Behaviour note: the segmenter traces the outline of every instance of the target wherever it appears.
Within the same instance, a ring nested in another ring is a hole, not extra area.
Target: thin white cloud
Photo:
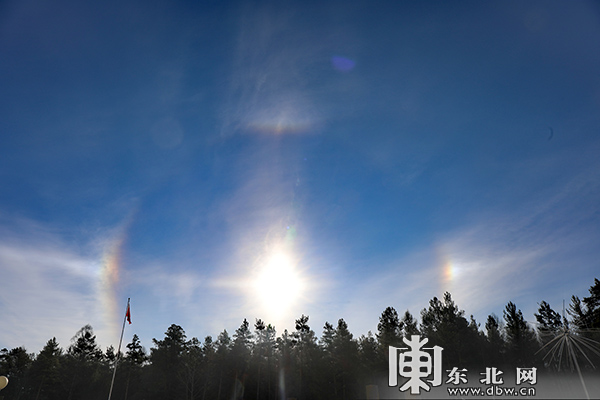
[[[0,347],[11,348],[24,345],[29,351],[39,351],[48,340],[55,336],[61,345],[66,348],[70,343],[70,338],[85,324],[99,325],[100,321],[96,298],[99,263],[94,259],[87,258],[52,237],[47,233],[25,235],[22,231],[10,236],[10,232],[3,228],[1,236],[3,243],[0,247],[0,318],[3,328],[0,333]]]
[[[483,325],[488,314],[494,313],[500,316],[507,302],[513,300],[524,313],[527,320],[533,321],[539,302],[546,300],[559,311],[563,299],[569,302],[572,294],[582,295],[593,282],[593,265],[597,264],[597,225],[600,208],[600,169],[596,160],[590,156],[594,148],[579,154],[577,172],[568,175],[560,173],[560,167],[567,161],[559,156],[541,165],[532,162],[523,172],[524,165],[518,165],[520,175],[528,175],[524,180],[546,179],[549,174],[556,174],[555,182],[538,191],[530,191],[523,194],[521,203],[512,204],[512,208],[490,207],[482,212],[469,215],[462,226],[442,234],[433,242],[384,264],[379,273],[376,268],[364,279],[349,290],[355,293],[347,307],[344,315],[352,315],[351,321],[359,325],[359,332],[376,329],[377,318],[386,306],[393,306],[401,313],[408,308],[416,318],[432,297],[441,297],[445,291],[449,291],[460,308],[471,314]],[[515,178],[514,183],[518,188],[527,184]]]
[[[523,309],[527,308],[528,318],[532,319],[537,303],[543,300],[551,300],[556,304],[585,289],[593,281],[589,267],[597,261],[594,254],[597,238],[594,227],[600,205],[600,174],[594,168],[586,169],[552,186],[548,192],[530,194],[530,201],[515,206],[513,210],[494,215],[481,215],[473,225],[448,234],[438,244],[444,261],[451,265],[455,276],[445,282],[447,287],[466,305],[471,305],[473,312],[501,312],[501,308],[507,301],[523,301]],[[557,293],[555,287],[560,287],[563,292]],[[578,290],[569,294],[568,290]]]
[[[257,5],[244,7],[240,14],[239,25],[230,84],[222,111],[223,125],[223,135],[229,135],[234,132],[285,133],[308,132],[315,129],[322,119],[322,104],[318,104],[316,94],[311,87],[314,76],[314,67],[320,62],[326,62],[327,58],[323,53],[323,48],[327,40],[322,31],[317,32],[302,25],[296,11],[284,7],[268,9]]]
[[[143,288],[144,291],[159,300],[160,311],[164,311],[171,307],[177,307],[186,306],[193,302],[197,296],[199,290],[207,286],[207,279],[199,274],[192,271],[178,271],[172,267],[163,264],[152,266],[145,266],[143,271],[131,271],[126,279],[133,285]]]
[[[30,351],[39,352],[47,340],[56,337],[62,347],[67,348],[73,335],[85,324],[93,325],[99,346],[117,345],[120,332],[119,314],[124,313],[117,301],[121,288],[120,276],[122,272],[120,256],[124,233],[130,217],[118,228],[96,230],[92,236],[79,230],[77,239],[67,240],[72,231],[65,231],[30,219],[3,216],[0,220],[0,317],[4,327],[0,335],[0,347],[10,347],[24,346]]]

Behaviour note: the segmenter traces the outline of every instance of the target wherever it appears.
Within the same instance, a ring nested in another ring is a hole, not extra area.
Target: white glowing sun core
[[[282,252],[276,252],[267,259],[265,264],[258,271],[254,284],[256,296],[260,302],[263,309],[274,316],[280,316],[291,308],[298,301],[301,296],[305,286],[304,281],[296,266],[290,257],[286,254]]]

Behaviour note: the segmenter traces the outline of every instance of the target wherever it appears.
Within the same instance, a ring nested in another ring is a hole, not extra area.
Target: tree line
[[[443,368],[462,367],[537,367],[541,370],[555,370],[568,365],[552,345],[561,334],[587,341],[591,348],[579,363],[584,369],[600,364],[600,352],[595,352],[594,344],[600,342],[600,281],[595,279],[587,297],[572,296],[566,315],[559,314],[544,300],[538,305],[535,328],[525,320],[521,311],[512,301],[505,305],[502,317],[489,314],[483,328],[471,315],[468,319],[447,291],[441,299],[434,297],[420,313],[420,322],[407,310],[401,315],[390,305],[380,315],[376,333],[354,337],[343,318],[334,325],[326,321],[319,338],[309,324],[309,317],[304,315],[295,320],[295,330],[277,335],[275,327],[257,318],[252,326],[245,318],[231,336],[225,329],[215,338],[208,336],[201,341],[195,337],[189,339],[181,326],[174,324],[167,328],[163,340],[154,339],[149,352],[144,349],[136,333],[119,358],[112,400],[199,400],[244,399],[269,400],[293,398],[300,399],[340,399],[365,398],[365,385],[386,383],[388,364],[388,346],[403,347],[403,337],[418,335],[428,338],[428,344],[441,346],[443,350]],[[7,400],[91,400],[107,398],[117,355],[112,345],[102,352],[91,326],[87,324],[77,332],[67,349],[62,349],[55,338],[50,339],[38,354],[29,354],[24,347],[0,350],[0,375],[8,376],[10,383],[0,394]]]

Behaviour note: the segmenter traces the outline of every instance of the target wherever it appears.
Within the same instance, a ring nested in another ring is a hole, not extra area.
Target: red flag
[[[126,312],[126,318],[130,325],[131,323],[131,318],[130,307],[129,304]]]

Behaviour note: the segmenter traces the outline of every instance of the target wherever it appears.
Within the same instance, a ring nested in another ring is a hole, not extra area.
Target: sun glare
[[[304,286],[300,275],[290,257],[286,253],[278,252],[273,254],[259,272],[255,282],[255,287],[256,293],[261,302],[264,309],[275,316],[279,316],[287,311],[300,296]]]

